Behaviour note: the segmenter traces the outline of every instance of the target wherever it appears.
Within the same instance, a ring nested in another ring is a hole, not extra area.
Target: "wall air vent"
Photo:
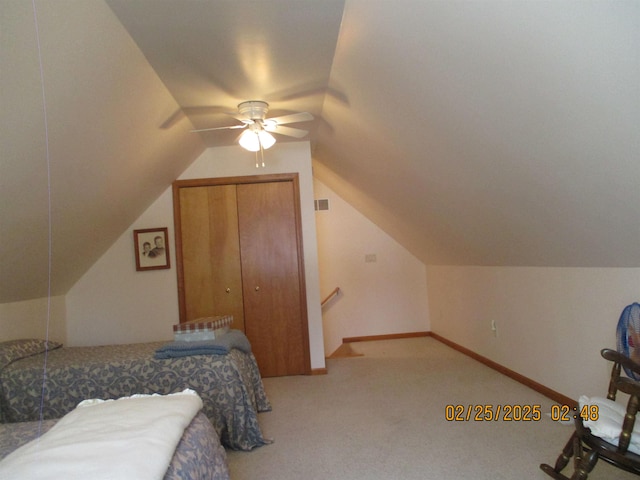
[[[325,211],[329,210],[329,200],[327,199],[316,199],[318,200],[314,200],[314,204],[316,212],[317,211]]]

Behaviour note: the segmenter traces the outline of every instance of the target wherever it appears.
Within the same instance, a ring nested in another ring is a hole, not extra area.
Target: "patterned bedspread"
[[[258,412],[269,411],[271,407],[266,396],[254,355],[233,349],[226,355],[199,355],[168,359],[154,359],[154,352],[163,342],[90,347],[64,347],[49,351],[46,360],[46,381],[43,386],[44,354],[33,355],[13,362],[0,371],[0,407],[3,422],[27,422],[39,419],[41,407],[43,419],[57,419],[71,411],[80,401],[90,398],[110,399],[134,394],[173,393],[189,388],[197,391],[204,403],[203,410],[220,436],[222,444],[232,449],[249,450],[269,442],[262,435],[257,416]]]
[[[184,433],[177,447],[166,474],[163,480],[230,480],[226,457],[226,452],[220,443],[212,424],[201,411],[193,420]],[[16,449],[49,430],[58,420],[46,420],[41,422],[30,422],[6,424],[0,424],[0,460]]]

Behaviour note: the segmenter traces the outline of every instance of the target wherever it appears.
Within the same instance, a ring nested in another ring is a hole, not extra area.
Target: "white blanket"
[[[0,479],[59,480],[85,479],[94,480],[147,480],[163,478],[184,430],[202,407],[202,400],[192,389],[170,395],[136,395],[116,400],[90,400],[80,403],[77,408],[65,416],[45,434],[13,452],[0,462]]]
[[[607,398],[597,397],[588,397],[583,395],[579,399],[579,406],[580,410],[585,406],[597,406],[598,417],[596,421],[590,420],[583,420],[583,424],[590,429],[593,434],[612,444],[617,446],[619,443],[619,438],[626,413],[626,406],[620,404]],[[636,454],[640,454],[640,422],[636,421],[632,434],[628,450]]]

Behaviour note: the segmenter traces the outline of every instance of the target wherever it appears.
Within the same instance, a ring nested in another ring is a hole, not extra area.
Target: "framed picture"
[[[133,231],[134,238],[136,265],[136,270],[139,271],[163,269],[170,269],[170,260],[168,240],[168,227],[160,228],[142,229]]]

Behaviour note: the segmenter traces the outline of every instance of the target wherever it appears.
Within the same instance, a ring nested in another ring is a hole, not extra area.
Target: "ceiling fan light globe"
[[[250,130],[246,130],[240,135],[239,142],[240,146],[249,151],[255,152],[260,150],[260,142],[256,133],[256,132]]]
[[[246,150],[254,152],[259,151],[261,147],[266,150],[274,145],[276,141],[274,137],[269,133],[263,130],[245,130],[241,135],[239,139],[239,144]]]
[[[268,132],[264,130],[262,130],[258,132],[258,136],[263,149],[268,149],[271,147],[276,143],[276,139]]]

